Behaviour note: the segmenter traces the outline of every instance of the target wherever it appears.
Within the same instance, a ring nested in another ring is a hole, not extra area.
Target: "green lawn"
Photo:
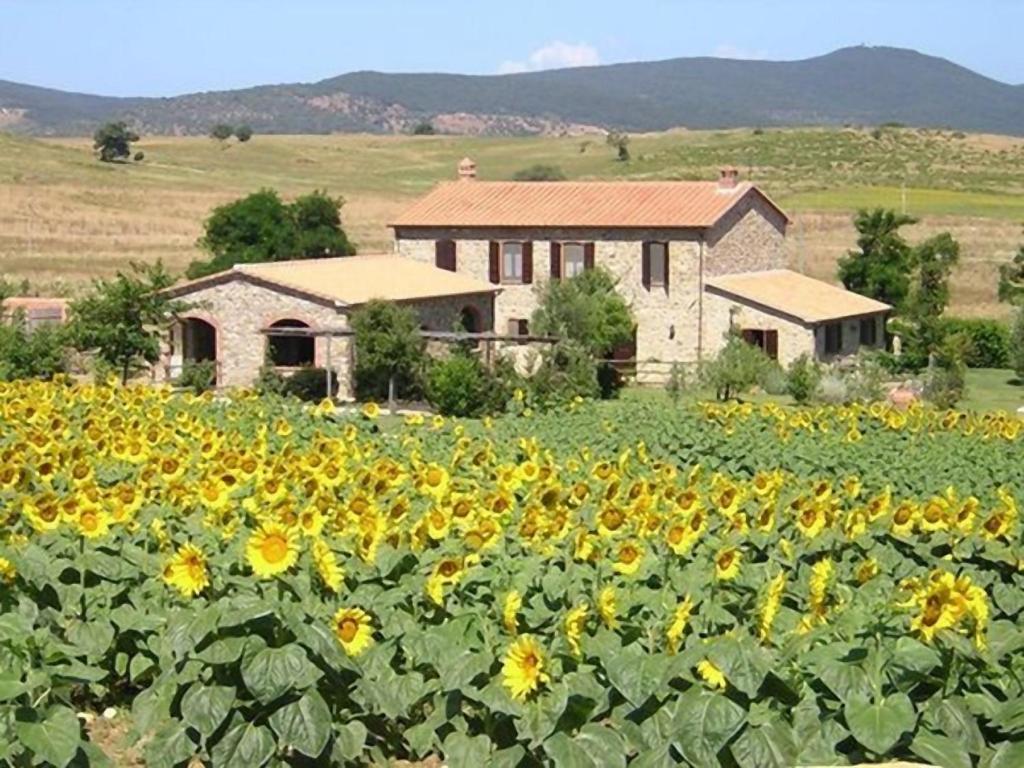
[[[967,391],[965,399],[960,403],[960,408],[977,411],[1004,410],[1013,412],[1024,405],[1024,384],[1017,380],[1012,371],[1000,369],[969,369],[967,376]],[[663,401],[667,406],[670,402],[667,394],[663,389],[647,387],[629,387],[620,394],[621,399],[628,401]],[[743,398],[752,402],[775,402],[785,406],[796,406],[795,402],[787,395],[773,395],[757,393]],[[691,402],[714,399],[714,393],[705,389],[694,389],[687,392],[686,399]]]

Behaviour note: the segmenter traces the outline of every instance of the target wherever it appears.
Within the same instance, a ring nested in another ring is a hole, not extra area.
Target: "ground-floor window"
[[[750,329],[742,329],[741,334],[743,340],[750,344],[759,348],[767,355],[774,360],[778,360],[778,330]]]
[[[828,323],[824,327],[824,351],[826,355],[837,355],[843,350],[843,327],[841,322]]]
[[[214,326],[200,318],[187,318],[182,321],[182,357],[184,361],[195,362],[214,361],[217,357],[217,348],[216,330]]]
[[[508,320],[507,331],[509,336],[525,336],[529,335],[529,321],[525,319],[512,318]]]
[[[873,317],[869,318],[864,318],[860,320],[860,345],[867,346],[873,347],[877,345],[877,325],[876,318]]]
[[[271,333],[268,337],[268,351],[271,364],[276,367],[291,368],[306,366],[311,366],[315,364],[315,341],[313,337],[295,336],[276,336]],[[293,319],[284,319],[271,324],[271,328],[291,329],[296,328],[309,328],[308,324],[302,321]]]

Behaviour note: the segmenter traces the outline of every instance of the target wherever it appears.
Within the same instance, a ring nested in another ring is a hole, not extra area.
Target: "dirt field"
[[[202,138],[148,138],[137,146],[147,154],[142,164],[112,165],[96,162],[86,139],[40,141],[0,135],[0,275],[10,279],[30,279],[36,291],[72,293],[90,277],[109,274],[131,260],[163,260],[176,271],[201,254],[194,244],[212,207],[265,186],[290,196],[318,188],[347,199],[343,213],[347,230],[363,252],[389,248],[388,220],[438,180],[452,177],[457,159],[469,154],[477,160],[482,178],[509,178],[517,170],[536,163],[556,164],[571,178],[713,178],[721,164],[734,164],[776,198],[796,220],[788,241],[791,263],[817,277],[833,278],[836,259],[854,243],[851,215],[858,207],[882,205],[904,208],[924,221],[908,233],[913,239],[948,228],[962,243],[964,262],[956,277],[952,308],[960,314],[1004,314],[994,297],[997,264],[1010,258],[1024,238],[1024,140],[916,130],[792,130],[704,132],[681,131],[632,137],[630,163],[616,162],[612,151],[597,137],[495,139],[491,138],[344,136],[258,137],[243,145]]]

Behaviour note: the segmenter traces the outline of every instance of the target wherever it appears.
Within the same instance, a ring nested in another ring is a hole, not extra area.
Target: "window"
[[[876,318],[873,317],[869,318],[864,318],[860,320],[860,344],[863,346],[868,346],[872,347],[877,346],[877,325]]]
[[[291,368],[315,365],[315,339],[310,336],[275,336],[271,334],[268,338],[270,359],[272,364],[277,367]],[[294,329],[309,328],[308,324],[299,320],[285,319],[272,323],[271,328]]]
[[[594,268],[595,243],[590,242],[586,243],[572,242],[565,243],[555,241],[551,243],[551,279],[571,278]]]
[[[582,273],[586,269],[585,250],[583,243],[565,243],[562,249],[562,266],[561,273],[562,277],[568,279]]]
[[[741,334],[744,341],[761,349],[769,357],[775,360],[778,360],[778,330],[742,329]]]
[[[456,243],[452,240],[440,240],[435,242],[435,265],[439,268],[454,272],[456,271]]]
[[[512,318],[508,320],[507,334],[510,336],[525,336],[529,335],[529,325],[528,320]]]
[[[518,242],[504,242],[501,246],[501,282],[506,283],[523,283],[523,244]]]
[[[663,288],[667,293],[669,284],[668,244],[663,242],[644,242],[642,249],[642,281],[645,288],[649,291],[653,288]]]
[[[826,355],[836,355],[840,353],[843,347],[843,342],[842,323],[838,322],[824,325],[825,341],[825,348],[824,350]]]

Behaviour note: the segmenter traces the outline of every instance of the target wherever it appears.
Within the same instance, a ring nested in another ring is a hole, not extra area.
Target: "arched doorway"
[[[472,306],[468,306],[463,307],[460,313],[460,324],[463,330],[470,333],[479,333],[481,330],[481,319],[479,310]]]
[[[182,320],[182,358],[184,362],[201,362],[217,360],[217,335],[216,328],[210,323],[199,318],[189,317]]]
[[[270,362],[274,367],[289,368],[295,368],[315,365],[315,339],[310,336],[275,336],[272,332],[268,337],[268,349]],[[305,328],[310,328],[309,324],[295,319],[282,319],[271,324],[270,328],[290,329]]]

